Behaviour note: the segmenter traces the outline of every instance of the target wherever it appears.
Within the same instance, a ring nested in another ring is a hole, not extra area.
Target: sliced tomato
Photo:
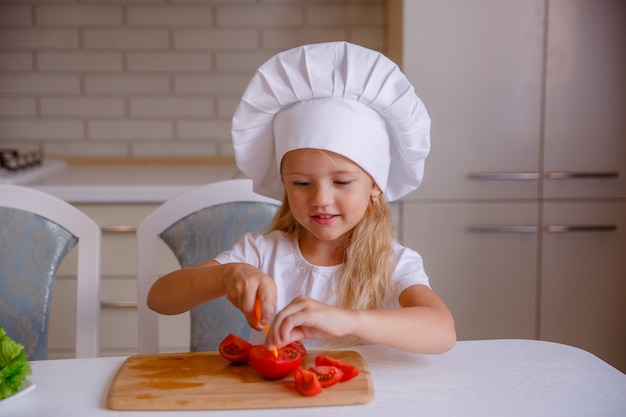
[[[235,364],[243,364],[249,362],[249,353],[252,346],[248,341],[234,334],[230,334],[219,344],[219,352],[222,357]]]
[[[260,375],[268,379],[278,379],[283,378],[291,374],[300,364],[303,356],[296,350],[287,346],[278,349],[278,355],[276,356],[273,350],[269,350],[263,345],[256,345],[251,348],[250,353],[250,364]]]
[[[296,350],[304,357],[307,353],[307,352],[306,348],[304,344],[301,340],[297,340],[285,346],[290,347]]]
[[[325,365],[318,366],[314,366],[309,369],[310,371],[314,372],[316,376],[320,383],[321,387],[325,388],[334,385],[339,382],[340,382],[343,376],[343,373],[338,367]]]
[[[315,372],[311,371],[299,366],[294,373],[294,381],[296,389],[301,395],[306,396],[313,396],[322,393],[322,386]]]
[[[352,365],[338,359],[333,358],[323,354],[321,354],[315,357],[315,366],[334,366],[338,368],[342,371],[343,375],[340,382],[344,382],[354,378],[359,374],[359,369]]]

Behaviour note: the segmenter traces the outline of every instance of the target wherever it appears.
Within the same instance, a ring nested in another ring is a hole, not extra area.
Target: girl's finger
[[[277,293],[274,281],[271,278],[267,277],[268,278],[262,281],[257,289],[256,297],[259,301],[260,305],[260,318],[262,323],[270,323],[273,315],[277,297]]]

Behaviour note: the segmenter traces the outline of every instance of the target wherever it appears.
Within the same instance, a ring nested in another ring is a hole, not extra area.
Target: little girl
[[[419,254],[394,240],[391,215],[386,201],[399,199],[419,186],[429,148],[430,118],[414,89],[395,64],[378,52],[345,42],[333,42],[298,47],[278,54],[260,67],[247,88],[233,118],[232,132],[237,166],[254,181],[254,191],[283,201],[269,233],[248,233],[232,248],[206,263],[172,272],[156,281],[147,297],[150,308],[162,314],[176,314],[186,311],[203,302],[223,295],[245,315],[250,326],[259,331],[250,342],[265,343],[270,349],[302,338],[308,346],[346,346],[362,340],[420,353],[442,353],[452,348],[456,340],[454,321],[444,302],[432,291]],[[254,305],[257,298],[262,302],[261,322],[255,318]],[[270,323],[270,331],[263,342],[262,326]]]

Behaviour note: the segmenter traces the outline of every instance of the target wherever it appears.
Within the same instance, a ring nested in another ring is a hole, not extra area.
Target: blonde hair
[[[392,276],[395,264],[391,247],[391,241],[393,237],[393,226],[391,213],[381,194],[376,197],[372,197],[363,218],[349,233],[342,255],[342,267],[340,276],[335,289],[339,301],[337,306],[348,309],[382,309],[391,293]],[[279,230],[290,236],[300,239],[303,235],[304,229],[293,216],[286,196],[274,219],[271,230]],[[343,337],[332,340],[326,347],[337,347],[351,345],[359,340],[353,337]]]

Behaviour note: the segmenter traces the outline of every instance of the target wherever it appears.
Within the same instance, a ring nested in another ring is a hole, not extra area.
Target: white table
[[[538,416],[591,417],[626,417],[626,375],[586,351],[554,343],[526,340],[459,341],[454,349],[442,355],[419,355],[407,353],[376,345],[362,345],[352,349],[361,353],[369,366],[375,386],[375,397],[372,402],[362,405],[315,408],[215,411],[189,411],[171,412],[141,411],[123,412],[107,410],[105,404],[108,385],[125,357],[55,360],[33,362],[33,375],[29,378],[37,387],[24,396],[0,405],[0,416],[12,417],[163,416],[186,416],[209,415],[232,416],[384,416],[392,417],[407,416],[461,416],[534,417]]]

